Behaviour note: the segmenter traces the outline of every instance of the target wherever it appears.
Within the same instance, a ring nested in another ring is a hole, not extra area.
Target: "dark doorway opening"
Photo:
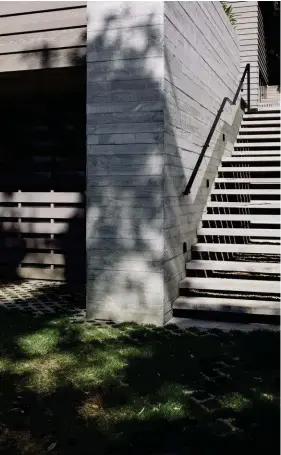
[[[86,162],[86,68],[82,67],[60,68],[0,74],[0,114],[1,124],[0,147],[0,280],[10,280],[20,278],[25,278],[85,283],[86,265],[85,245],[86,239],[85,214]]]

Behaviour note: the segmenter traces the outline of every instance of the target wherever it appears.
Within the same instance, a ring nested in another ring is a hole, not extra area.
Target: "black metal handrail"
[[[222,113],[227,102],[228,102],[232,105],[235,105],[244,82],[245,78],[247,74],[247,107],[250,112],[250,64],[248,63],[245,68],[237,90],[235,95],[232,101],[227,97],[224,98],[212,126],[201,152],[188,183],[185,189],[182,194],[185,195],[189,194],[192,186],[206,151],[208,147],[216,127]]]

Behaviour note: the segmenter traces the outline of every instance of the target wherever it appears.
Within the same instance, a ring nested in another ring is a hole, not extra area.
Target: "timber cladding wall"
[[[213,180],[222,155],[232,150],[239,127],[239,111],[235,119],[228,104],[221,119],[229,121],[221,121],[214,134],[189,196],[180,196],[188,181],[224,97],[233,98],[238,86],[240,77],[239,43],[236,34],[219,2],[165,2],[165,21],[164,25],[165,41],[165,162],[164,190],[165,256],[164,270],[165,278],[165,313],[169,314],[171,303],[178,295],[178,282],[185,277],[185,262],[190,256],[191,245],[196,242],[196,233]],[[225,143],[222,139],[225,134]]]
[[[241,73],[243,72],[246,64],[250,62],[251,68],[251,107],[256,108],[259,100],[259,78],[260,72],[263,77],[265,83],[267,84],[268,78],[264,35],[262,15],[257,1],[238,1],[236,2],[230,2],[237,21],[236,30],[240,45],[241,61]]]
[[[3,1],[0,4],[0,72],[19,71],[30,69],[73,66],[84,62],[86,37],[86,2],[80,1],[17,1],[13,2]]]
[[[206,188],[206,179],[211,184],[222,154],[233,146],[239,124],[232,125],[232,110],[227,108],[224,119],[231,118],[231,122],[221,121],[212,141],[193,188],[191,197],[181,197],[224,96],[233,97],[239,83],[240,65],[238,40],[219,2],[92,2],[88,4],[87,55],[87,258],[88,282],[87,309],[89,318],[111,318],[117,320],[135,320],[162,324],[170,318],[172,301],[178,294],[178,281],[184,277],[184,241],[188,251],[196,236],[196,231],[210,188]],[[226,142],[222,141],[222,133],[226,133]]]

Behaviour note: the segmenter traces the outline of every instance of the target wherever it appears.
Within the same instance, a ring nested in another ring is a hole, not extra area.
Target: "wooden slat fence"
[[[86,156],[85,123],[85,94],[83,89],[65,93],[63,86],[61,93],[57,90],[53,95],[50,89],[44,90],[43,86],[41,96],[32,96],[32,90],[22,95],[2,97],[0,109],[1,126],[0,145],[0,279],[15,277],[56,280],[85,281],[85,180]],[[69,69],[65,68],[65,78],[69,77]]]

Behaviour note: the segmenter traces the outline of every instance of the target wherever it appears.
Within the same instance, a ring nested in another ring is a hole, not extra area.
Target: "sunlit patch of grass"
[[[53,352],[59,340],[59,332],[56,328],[47,327],[49,328],[44,328],[34,333],[21,336],[18,340],[18,345],[22,352],[29,356],[44,356],[51,352]]]
[[[34,390],[41,393],[44,392],[49,392],[56,389],[62,382],[68,381],[67,373],[71,373],[71,370],[76,366],[76,360],[74,356],[69,353],[62,354],[61,352],[47,355],[43,358],[32,358],[28,360],[21,360],[15,363],[13,367],[10,370],[11,372],[24,377],[24,386],[25,388]]]
[[[3,357],[1,358],[0,359],[0,373],[8,371],[10,367],[12,364],[11,360],[7,358]]]
[[[278,396],[274,394],[270,393],[262,393],[261,395],[262,399],[267,400],[265,401],[273,402],[277,400],[279,400]]]
[[[220,397],[219,401],[222,407],[229,408],[235,411],[239,411],[243,410],[243,408],[249,407],[251,404],[251,400],[248,399],[239,393],[231,393],[224,395],[221,399]]]

